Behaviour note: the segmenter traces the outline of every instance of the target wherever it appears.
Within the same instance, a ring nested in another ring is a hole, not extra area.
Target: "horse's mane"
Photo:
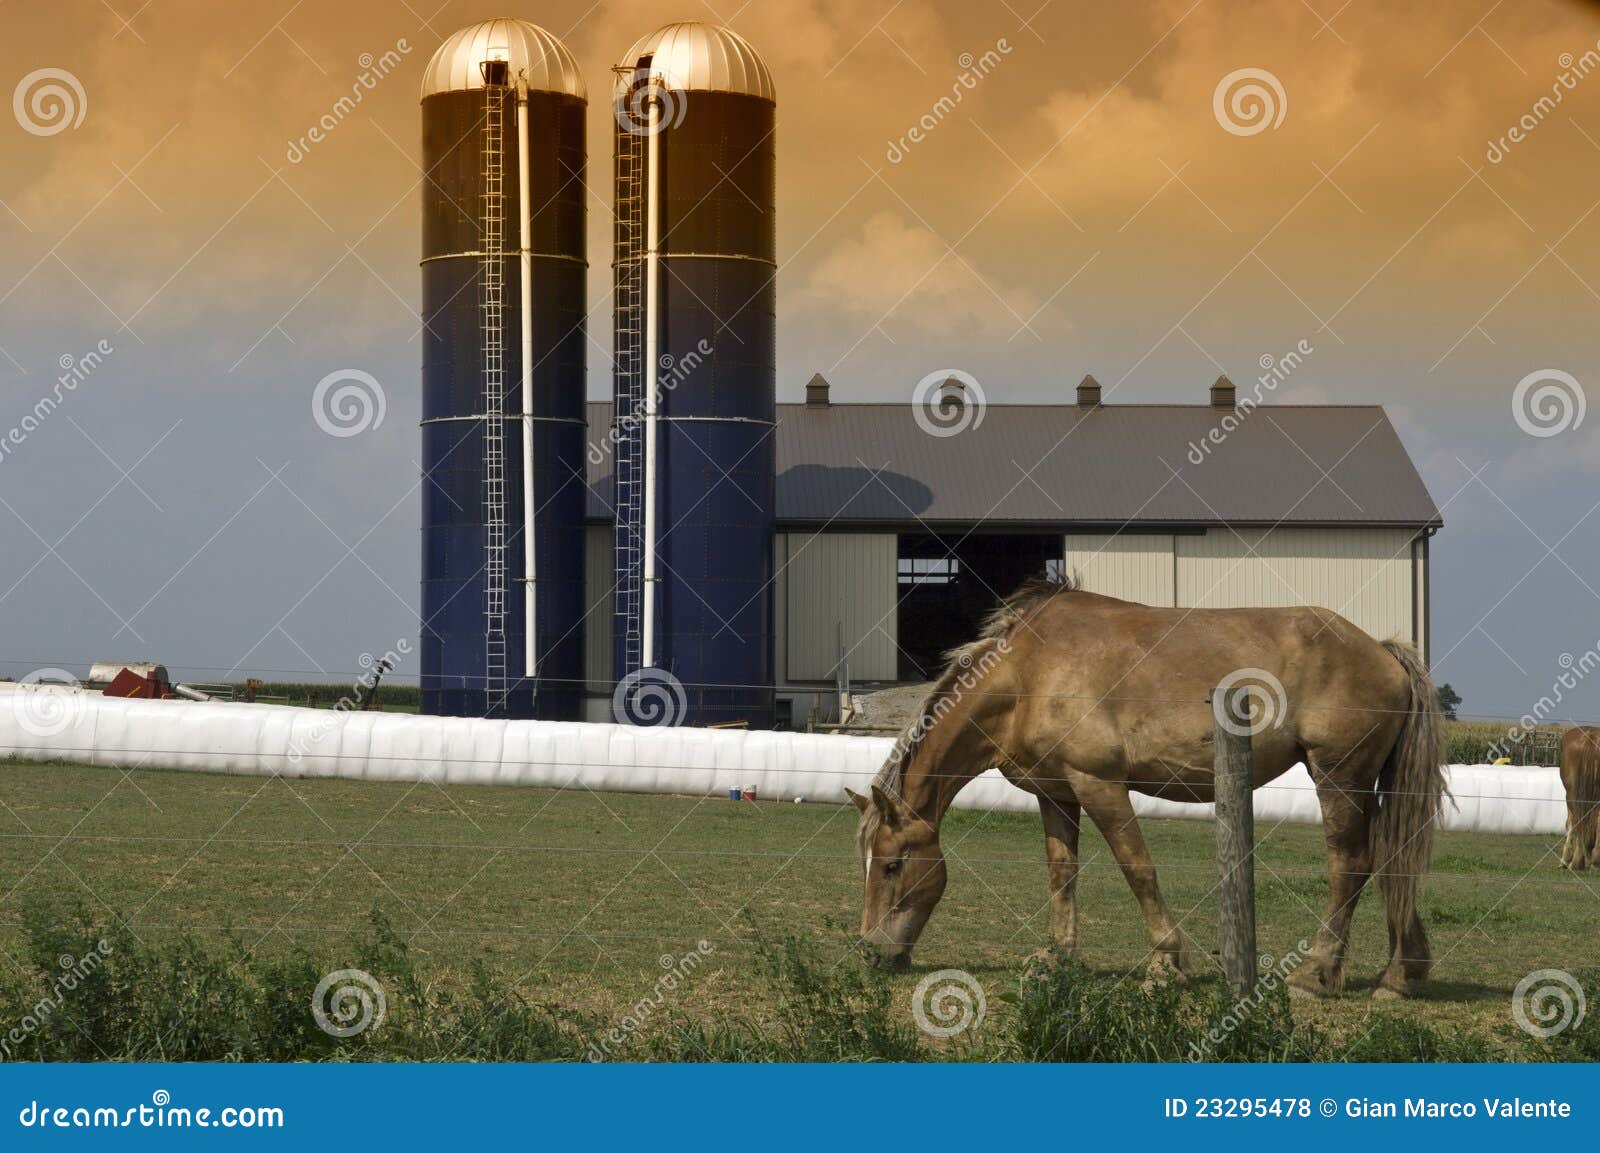
[[[946,666],[922,701],[914,718],[902,732],[873,783],[891,796],[900,796],[905,772],[922,739],[938,719],[941,704],[945,701],[959,677],[966,673],[988,652],[1058,596],[1080,590],[1080,583],[1075,573],[1056,578],[1030,578],[1009,596],[1003,598],[985,620],[978,638],[944,654]]]

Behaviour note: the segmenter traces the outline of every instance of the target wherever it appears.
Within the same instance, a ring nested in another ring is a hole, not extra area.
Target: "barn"
[[[1089,590],[1152,604],[1194,608],[1317,604],[1336,610],[1378,638],[1400,636],[1429,650],[1429,543],[1442,518],[1382,406],[1266,404],[1260,387],[1244,396],[1223,376],[1194,404],[1105,403],[1100,385],[1087,376],[1069,404],[999,404],[952,378],[932,406],[835,401],[828,381],[815,376],[802,403],[779,404],[774,436],[777,460],[771,649],[779,724],[831,717],[841,681],[858,690],[929,679],[945,650],[971,637],[995,600],[1029,576],[1074,571]],[[612,689],[610,460],[604,451],[590,451],[588,465],[585,716],[608,721]],[[590,403],[590,446],[606,445],[612,405]],[[726,475],[706,477],[710,488],[737,483]]]

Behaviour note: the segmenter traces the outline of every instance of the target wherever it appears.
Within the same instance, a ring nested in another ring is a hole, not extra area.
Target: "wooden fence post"
[[[1247,688],[1230,686],[1213,691],[1214,734],[1214,784],[1216,851],[1219,874],[1218,895],[1221,961],[1225,977],[1238,995],[1246,995],[1257,980],[1257,945],[1253,851],[1252,750],[1249,729],[1251,713]]]

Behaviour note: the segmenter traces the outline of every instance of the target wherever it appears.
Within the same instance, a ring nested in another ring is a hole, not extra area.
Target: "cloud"
[[[837,242],[814,266],[804,289],[803,308],[840,313],[867,326],[945,335],[965,332],[1007,340],[1030,318],[1039,305],[1028,294],[1006,286],[966,255],[953,251],[930,229],[912,223],[891,210],[873,214],[856,233]]]

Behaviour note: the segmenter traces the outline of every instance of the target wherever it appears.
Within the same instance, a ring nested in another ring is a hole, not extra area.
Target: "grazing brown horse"
[[[1131,804],[1129,790],[1179,801],[1211,801],[1214,720],[1208,694],[1218,684],[1254,680],[1254,707],[1244,722],[1252,732],[1255,788],[1304,760],[1318,791],[1329,861],[1329,902],[1309,955],[1292,976],[1293,989],[1326,996],[1341,990],[1349,929],[1359,893],[1375,872],[1387,912],[1391,948],[1375,995],[1404,995],[1429,972],[1429,946],[1416,901],[1444,791],[1440,715],[1432,679],[1413,646],[1397,641],[1379,643],[1338,615],[1316,608],[1195,610],[1152,607],[1079,591],[1070,583],[1034,582],[1002,604],[978,640],[958,650],[865,797],[849,794],[861,812],[857,838],[866,879],[861,935],[893,966],[903,968],[947,884],[939,825],[959,790],[992,765],[1038,799],[1044,823],[1051,904],[1049,957],[1069,957],[1079,943],[1075,893],[1081,812],[1096,823],[1142,908],[1157,968],[1182,969],[1184,938],[1166,903]]]
[[[1600,867],[1600,727],[1581,726],[1570,729],[1563,734],[1560,753],[1560,772],[1567,799],[1568,817],[1566,835],[1560,858],[1561,866],[1577,871]]]

